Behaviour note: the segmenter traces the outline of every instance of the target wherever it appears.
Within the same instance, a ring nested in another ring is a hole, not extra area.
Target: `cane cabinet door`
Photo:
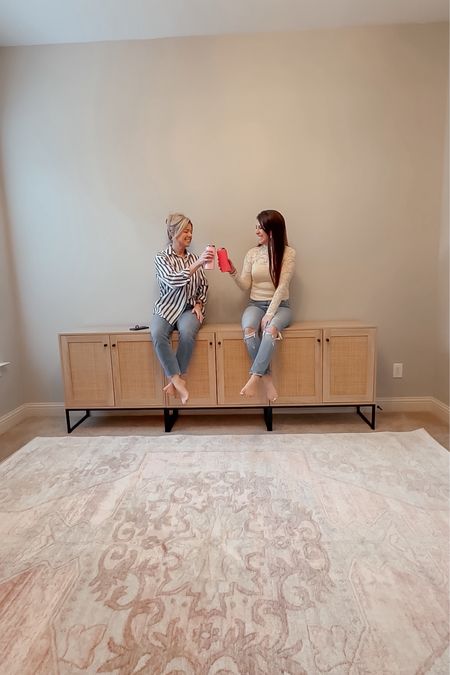
[[[278,395],[275,405],[302,404],[310,404],[321,403],[322,399],[322,330],[298,330],[292,329],[282,334],[283,340],[276,341],[272,369],[274,382]]]
[[[115,406],[126,408],[135,408],[153,406],[163,406],[165,398],[163,390],[163,373],[148,333],[141,334],[119,334],[110,336],[111,352],[115,398]]]
[[[357,328],[353,329],[323,329],[323,403],[373,403],[375,395],[375,350],[376,328]]]
[[[65,396],[65,404],[67,408],[78,408],[114,407],[114,394],[109,336],[100,334],[84,334],[82,335],[60,335],[60,346]]]
[[[217,405],[216,385],[216,372],[215,349],[214,332],[209,332],[203,329],[197,336],[193,353],[186,377],[186,383],[189,393],[189,399],[185,407],[206,406],[213,406]],[[168,396],[167,402],[170,407],[179,407],[182,405],[179,397]],[[175,351],[178,345],[178,333],[175,331],[172,342]]]
[[[268,404],[261,381],[256,396],[249,398],[240,395],[240,391],[249,378],[250,360],[244,343],[242,330],[238,329],[231,330],[217,330],[216,335],[216,352],[217,364],[218,398],[218,405],[260,405]]]

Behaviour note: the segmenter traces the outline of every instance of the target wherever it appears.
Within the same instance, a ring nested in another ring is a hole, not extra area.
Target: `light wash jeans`
[[[249,304],[244,311],[241,322],[244,333],[244,339],[248,353],[252,362],[250,373],[259,375],[270,374],[270,363],[277,339],[269,332],[265,330],[261,336],[260,326],[261,320],[269,307],[270,301],[260,301],[250,300]],[[292,317],[292,312],[289,306],[289,301],[286,300],[281,302],[276,312],[268,326],[274,326],[280,331],[291,323]],[[251,328],[255,329],[255,334],[245,335],[245,328]]]
[[[172,325],[159,315],[154,315],[151,324],[151,333],[154,347],[159,360],[167,377],[169,378],[177,374],[185,374],[187,370],[194,348],[196,336],[201,325],[195,314],[192,313],[192,306],[188,305],[178,319],[176,323]],[[176,355],[173,351],[170,342],[170,337],[175,328],[179,331],[179,340]]]

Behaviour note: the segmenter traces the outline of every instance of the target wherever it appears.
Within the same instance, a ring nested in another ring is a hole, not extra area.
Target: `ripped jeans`
[[[269,332],[265,330],[261,336],[260,326],[261,320],[265,314],[270,304],[270,301],[262,301],[250,300],[248,305],[243,314],[241,323],[244,334],[244,341],[252,363],[250,373],[262,376],[270,373],[270,364],[274,348],[278,337],[275,337]],[[274,316],[268,326],[274,326],[280,331],[285,328],[291,323],[292,317],[292,312],[289,306],[289,301],[286,300],[281,302]],[[254,334],[246,335],[246,329],[255,328]]]

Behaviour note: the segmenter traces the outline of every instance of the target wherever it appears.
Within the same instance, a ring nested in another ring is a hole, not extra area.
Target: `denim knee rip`
[[[271,337],[272,339],[272,345],[275,341],[279,341],[283,339],[282,336],[281,332],[277,329],[277,331],[276,335],[273,334],[269,326],[264,329],[263,336],[267,335]]]
[[[256,332],[254,329],[253,332],[246,334],[244,332],[244,341],[246,341],[248,340],[256,337]]]

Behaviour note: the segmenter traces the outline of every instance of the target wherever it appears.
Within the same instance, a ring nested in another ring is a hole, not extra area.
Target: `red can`
[[[221,272],[231,272],[232,268],[229,260],[228,255],[226,248],[219,248],[217,251],[218,265]]]

